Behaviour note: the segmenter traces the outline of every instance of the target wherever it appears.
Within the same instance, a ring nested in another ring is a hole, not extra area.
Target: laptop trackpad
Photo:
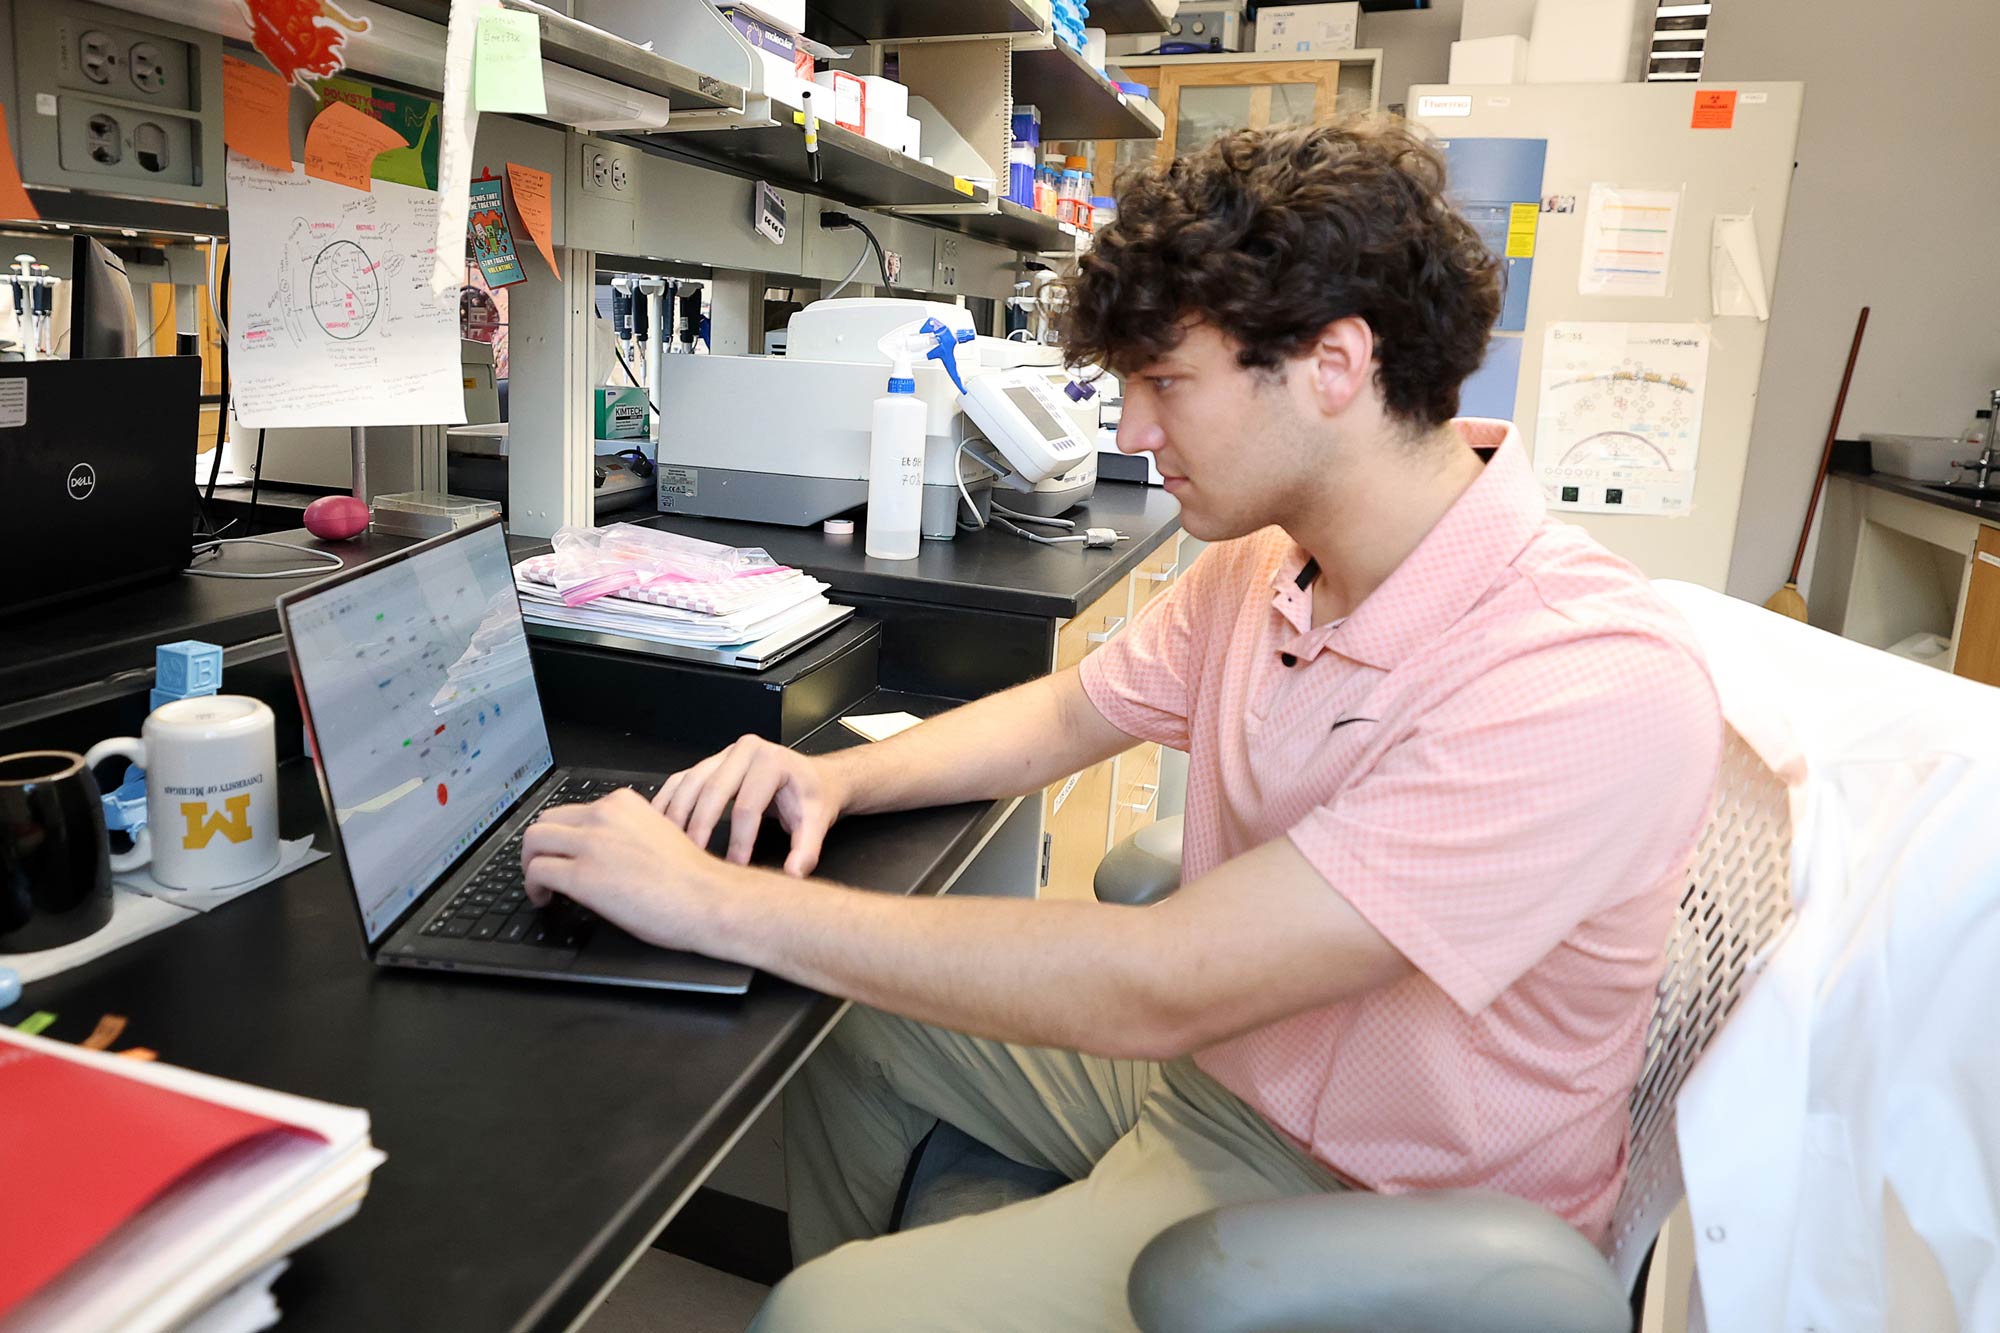
[[[740,993],[745,992],[755,971],[748,967],[682,951],[662,949],[642,941],[600,919],[567,972],[576,977],[604,976],[609,979],[665,988]]]

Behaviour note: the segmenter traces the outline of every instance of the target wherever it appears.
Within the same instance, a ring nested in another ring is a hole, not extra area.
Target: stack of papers
[[[522,599],[522,615],[529,624],[598,631],[665,645],[721,649],[740,645],[795,646],[823,632],[848,614],[848,608],[835,608],[824,595],[829,585],[789,568],[716,582],[672,582],[622,588],[611,594],[574,606],[566,604],[556,586],[556,556],[531,557],[514,566],[515,580]]]
[[[211,1310],[206,1327],[256,1328],[282,1257],[355,1214],[382,1154],[371,1145],[367,1112],[273,1092],[156,1063],[130,1060],[0,1029],[0,1106],[8,1107],[0,1157],[7,1204],[0,1211],[0,1321],[10,1330],[118,1329],[133,1333],[182,1327]]]

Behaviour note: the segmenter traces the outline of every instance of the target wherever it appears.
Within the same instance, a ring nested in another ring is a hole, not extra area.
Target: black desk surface
[[[192,638],[230,647],[279,633],[274,600],[282,593],[335,572],[330,567],[293,579],[226,579],[183,574],[78,600],[69,604],[0,621],[0,705],[101,681],[124,672],[151,669],[156,645]],[[338,553],[351,566],[405,547],[413,538],[367,533],[348,542],[324,543],[300,528],[271,534],[269,539]],[[236,545],[200,567],[251,572],[304,568],[314,563],[312,558],[267,546]],[[540,540],[509,538],[516,558],[547,546]]]
[[[1089,503],[1063,516],[1082,528],[1107,525],[1133,538],[1113,548],[1088,550],[1067,546],[1050,547],[1028,541],[996,527],[958,535],[953,541],[923,541],[918,558],[908,561],[874,560],[865,555],[865,519],[857,519],[853,537],[830,538],[817,529],[661,514],[644,521],[664,530],[729,545],[762,547],[781,563],[797,566],[842,592],[1057,618],[1075,617],[1135,568],[1179,528],[1179,505],[1165,490],[1137,483],[1100,480]]]
[[[1831,469],[1831,474],[1863,485],[1977,517],[1991,523],[2000,524],[2000,501],[1974,499],[1934,489],[1924,483],[1884,473],[1870,471],[1864,466],[1836,466]]]
[[[0,1024],[46,1009],[60,1015],[49,1036],[76,1042],[108,1011],[130,1017],[124,1040],[197,1070],[370,1110],[374,1142],[387,1153],[358,1216],[301,1251],[277,1288],[286,1330],[565,1328],[703,1177],[718,1155],[840,1013],[840,1002],[764,975],[744,998],[685,996],[376,969],[364,960],[346,880],[329,858],[223,907],[28,989]],[[1008,808],[998,802],[844,821],[826,840],[822,874],[894,893],[937,892]],[[667,772],[696,757],[669,745],[614,733],[557,732],[561,762]],[[287,764],[281,788],[286,836],[324,829],[310,770]],[[945,702],[880,694],[856,710],[936,712]],[[833,722],[801,748],[833,748],[854,740]]]

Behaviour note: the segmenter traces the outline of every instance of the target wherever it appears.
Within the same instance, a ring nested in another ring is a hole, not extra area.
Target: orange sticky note
[[[508,178],[515,208],[523,224],[556,277],[561,277],[552,241],[552,220],[551,177],[549,173],[509,162],[507,166]]]
[[[343,101],[330,101],[310,125],[305,144],[305,174],[369,192],[373,161],[381,152],[410,146],[401,134]]]
[[[259,66],[227,55],[223,56],[224,143],[240,153],[288,174],[293,169],[289,137],[290,87],[280,76]]]
[[[1694,100],[1691,127],[1695,129],[1732,129],[1738,94],[1736,90],[1696,90]]]
[[[12,151],[4,107],[0,105],[0,220],[39,220],[38,211],[27,195]]]

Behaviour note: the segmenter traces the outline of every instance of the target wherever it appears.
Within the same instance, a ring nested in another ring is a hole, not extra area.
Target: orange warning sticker
[[[1732,128],[1738,95],[1737,90],[1697,90],[1694,95],[1691,129],[1719,129],[1726,130]]]

